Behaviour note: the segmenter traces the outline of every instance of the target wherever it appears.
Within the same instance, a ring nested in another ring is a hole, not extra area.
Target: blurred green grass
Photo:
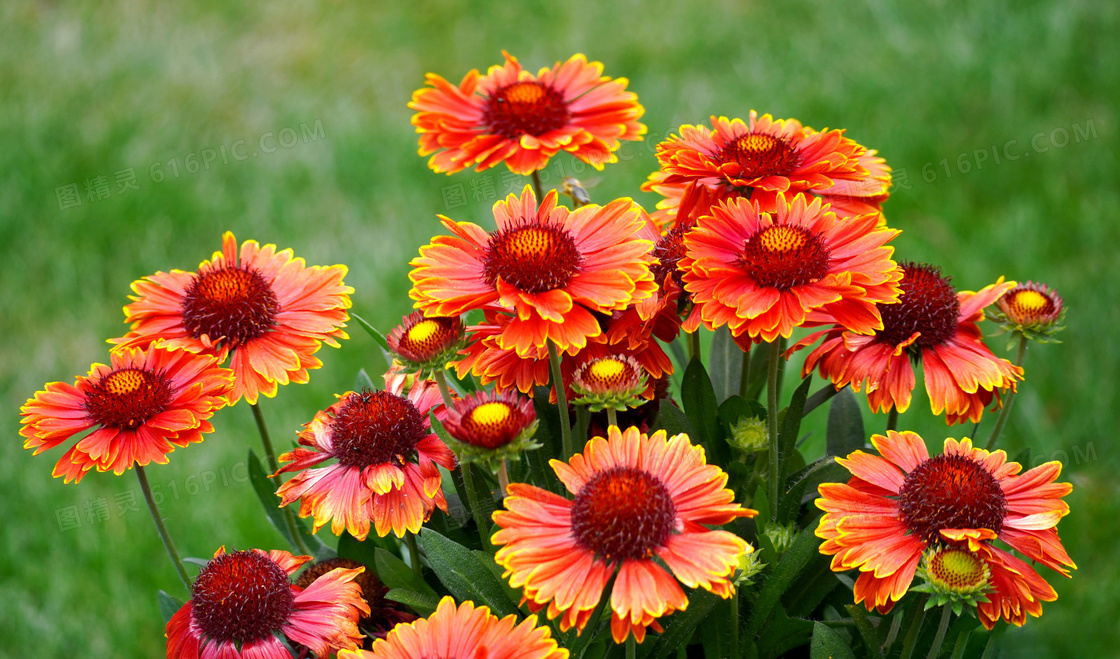
[[[408,311],[407,262],[437,229],[435,213],[487,223],[490,201],[468,197],[479,174],[434,175],[417,155],[406,102],[429,70],[456,81],[468,70],[496,64],[505,48],[534,70],[579,51],[605,63],[607,75],[627,77],[648,111],[644,121],[659,138],[682,123],[706,122],[708,115],[745,116],[750,109],[837,128],[883,154],[896,171],[896,189],[886,208],[889,223],[902,230],[895,257],[939,263],[961,289],[978,289],[999,277],[1044,280],[1059,289],[1070,310],[1063,344],[1033,348],[1004,446],[1068,461],[1063,476],[1076,484],[1061,534],[1080,569],[1070,581],[1046,572],[1061,598],[1007,637],[1007,656],[1112,656],[1119,644],[1118,455],[1114,442],[1118,350],[1112,336],[1120,318],[1116,292],[1120,168],[1116,163],[1120,11],[1115,3],[1078,2],[906,3],[593,3],[580,0],[542,6],[444,2],[413,4],[202,2],[197,4],[8,2],[0,10],[0,238],[5,262],[0,279],[4,340],[0,345],[0,426],[9,430],[0,452],[5,517],[0,533],[0,657],[162,657],[164,636],[154,594],[160,587],[181,596],[145,510],[117,512],[116,496],[137,491],[134,476],[91,475],[76,487],[49,478],[60,449],[33,459],[17,435],[19,406],[47,381],[69,380],[108,358],[105,339],[123,333],[121,311],[131,282],[156,270],[192,269],[219,247],[222,231],[293,249],[310,264],[347,264],[356,313],[386,329]],[[258,442],[248,408],[239,405],[216,416],[217,432],[148,472],[166,494],[165,514],[185,556],[208,556],[221,544],[240,548],[280,546],[235,467]],[[290,443],[301,423],[352,384],[356,370],[380,364],[375,345],[355,326],[343,348],[322,350],[325,367],[262,405],[279,445]],[[631,145],[592,192],[598,200],[632,195],[651,208],[656,199],[637,188],[656,164],[650,143]],[[928,403],[920,393],[902,422],[932,443],[969,432],[927,419]],[[104,497],[111,518],[60,532],[57,511],[95,505]],[[209,168],[189,173],[186,156],[233,146],[240,139],[257,157],[214,159]],[[467,206],[448,211],[444,188],[462,183]],[[74,183],[82,205],[61,209],[57,189]],[[84,185],[106,176],[110,197],[91,202]],[[117,192],[116,172],[132,169],[140,189]],[[286,128],[301,138],[266,154],[274,145]],[[187,493],[210,473],[216,478],[207,491]],[[882,428],[879,418],[865,418],[869,431]],[[501,193],[501,171],[488,171]],[[153,163],[165,178],[153,182]]]

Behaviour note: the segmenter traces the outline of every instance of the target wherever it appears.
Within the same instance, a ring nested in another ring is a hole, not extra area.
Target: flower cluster
[[[895,237],[884,210],[892,180],[886,160],[837,129],[815,130],[794,119],[711,117],[710,125],[685,125],[657,146],[658,169],[640,187],[661,197],[652,215],[628,196],[595,204],[584,187],[544,191],[538,173],[553,157],[574,157],[602,169],[625,141],[645,134],[638,97],[581,54],[532,75],[506,53],[504,64],[468,73],[457,87],[434,73],[410,100],[420,153],[441,174],[503,165],[530,178],[522,190],[493,204],[494,229],[439,215],[442,228],[409,263],[411,311],[385,336],[358,318],[386,355],[382,388],[357,366],[358,384],[315,413],[277,457],[257,404],[321,366],[318,348],[344,340],[351,303],[343,266],[308,267],[289,250],[223,235],[221,250],[193,271],[160,272],[137,281],[107,365],[96,364],[72,385],[50,383],[24,405],[21,434],[36,455],[86,431],[55,465],[54,475],[76,483],[88,472],[135,470],[148,494],[144,467],[214,431],[211,416],[245,398],[255,414],[267,463],[252,459],[253,490],[293,551],[221,550],[191,579],[150,496],[153,518],[189,595],[166,619],[167,658],[404,657],[563,659],[596,644],[658,643],[657,656],[756,644],[754,654],[779,653],[844,604],[871,655],[886,656],[894,639],[876,636],[895,606],[944,606],[941,628],[927,656],[937,656],[951,616],[978,618],[960,630],[1023,623],[1058,595],[1028,560],[1067,576],[1075,566],[1056,529],[1069,508],[1057,461],[1024,470],[996,446],[1021,383],[1026,342],[1051,342],[1065,315],[1061,298],[1046,285],[997,280],[975,292],[957,290],[937,265],[895,260]],[[950,438],[932,458],[922,437],[897,427],[921,376],[933,415],[952,425],[1000,412],[986,445]],[[830,398],[829,455],[814,460],[799,443],[801,419]],[[985,312],[1020,344],[1016,363],[997,356],[984,341]],[[864,445],[862,411],[852,392],[864,393],[871,413],[887,413],[886,432]],[[802,385],[782,393],[783,363],[800,353]],[[855,582],[816,578],[827,559],[836,572],[857,570]],[[923,617],[914,615],[910,638],[922,638]],[[815,373],[826,386],[809,398]],[[848,443],[833,452],[834,433]]]

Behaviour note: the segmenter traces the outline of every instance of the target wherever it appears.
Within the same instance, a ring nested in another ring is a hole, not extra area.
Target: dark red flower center
[[[407,318],[398,331],[391,332],[389,337],[389,348],[411,362],[423,363],[435,359],[457,343],[464,335],[464,327],[459,317],[439,317],[427,318],[418,313],[414,313]]]
[[[924,264],[902,263],[904,275],[900,283],[902,293],[897,304],[877,304],[885,328],[877,334],[878,340],[895,346],[906,341],[916,332],[921,332],[920,336],[911,347],[912,352],[920,354],[921,349],[940,345],[954,336],[959,324],[960,304],[949,277],[943,277],[938,268]]]
[[[499,277],[508,284],[528,293],[536,294],[564,287],[579,270],[581,258],[574,241],[568,231],[558,226],[539,224],[525,224],[515,228],[502,230],[492,235],[485,258],[484,267],[484,276],[487,283],[493,287]]]
[[[418,444],[428,433],[423,417],[413,403],[404,397],[383,390],[348,394],[331,423],[331,429],[334,453],[341,465],[362,468],[371,465],[389,463],[401,465],[410,460]]]
[[[798,165],[798,157],[791,145],[784,139],[761,133],[747,133],[726,144],[719,154],[719,159],[725,163],[736,163],[742,168],[735,178],[761,178],[769,176],[782,176],[790,174]]]
[[[1006,498],[996,478],[977,461],[962,455],[942,454],[925,461],[908,474],[899,492],[900,519],[927,544],[944,540],[939,531],[943,529],[988,529],[999,535],[1006,512]]]
[[[676,507],[668,490],[661,481],[645,471],[630,467],[616,467],[598,473],[585,484],[576,496],[571,509],[572,532],[579,544],[605,561],[622,561],[632,559],[649,559],[657,548],[663,546],[673,529],[676,516]]]
[[[240,551],[215,557],[199,574],[192,587],[192,616],[208,638],[216,640],[243,643],[261,640],[280,630],[292,611],[294,598],[289,577],[285,570],[267,556],[254,551]]]
[[[562,95],[553,88],[534,81],[521,81],[499,88],[491,95],[485,109],[483,119],[494,132],[509,139],[518,139],[525,134],[538,136],[563,127],[569,119],[568,107]]]
[[[786,290],[818,281],[827,274],[830,263],[830,251],[820,238],[804,227],[788,225],[773,225],[760,230],[745,242],[740,261],[744,270],[760,286]]]
[[[472,445],[490,449],[498,448],[514,440],[527,424],[523,414],[518,408],[504,401],[487,401],[473,407],[464,414],[459,424],[460,431],[458,439]]]
[[[90,418],[105,427],[134,430],[142,425],[149,419],[165,410],[172,397],[172,385],[159,373],[135,368],[127,368],[111,372],[92,385],[85,393],[85,406]]]
[[[276,294],[258,269],[245,266],[229,267],[220,266],[201,269],[191,280],[181,304],[184,326],[194,339],[207,335],[212,341],[224,340],[229,347],[237,347],[261,336],[272,329],[279,306]]]

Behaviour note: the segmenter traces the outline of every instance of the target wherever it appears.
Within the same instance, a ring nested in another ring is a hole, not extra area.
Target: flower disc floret
[[[596,474],[577,494],[572,505],[572,531],[578,542],[605,562],[652,558],[656,549],[664,544],[673,529],[676,516],[676,508],[666,487],[652,475],[634,468],[615,468]]]
[[[267,556],[257,552],[248,550],[219,555],[212,559],[196,578],[192,586],[192,600],[195,618],[205,635],[213,639],[242,643],[260,640],[278,632],[291,612],[294,599],[288,574]]]
[[[331,431],[334,442],[334,449],[340,464],[361,468],[372,465],[391,463],[402,465],[412,457],[418,444],[428,433],[424,419],[411,401],[405,397],[384,390],[376,391],[353,392],[344,397],[331,423]]]
[[[942,541],[940,533],[943,529],[988,529],[997,535],[1001,532],[1007,511],[1006,498],[994,476],[976,461],[962,455],[948,455],[942,454],[921,463],[907,475],[899,492],[899,510],[910,531],[927,543]]]

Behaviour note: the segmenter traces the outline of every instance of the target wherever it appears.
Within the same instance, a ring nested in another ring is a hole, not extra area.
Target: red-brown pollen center
[[[761,133],[747,133],[726,144],[719,154],[719,159],[724,163],[736,163],[742,168],[735,178],[748,178],[755,179],[770,176],[784,176],[790,174],[798,165],[798,155],[785,139]]]
[[[656,549],[664,545],[674,528],[676,517],[676,507],[667,488],[659,479],[644,471],[631,467],[616,467],[598,473],[585,483],[576,496],[571,509],[572,533],[580,545],[605,561],[641,560],[651,558]]]
[[[532,81],[521,81],[499,88],[490,96],[484,112],[483,119],[494,132],[509,139],[518,139],[523,135],[539,136],[562,127],[568,122],[569,116],[568,106],[561,94],[551,87]]]
[[[237,347],[261,336],[272,329],[279,307],[277,295],[258,269],[245,266],[229,267],[221,266],[201,269],[192,279],[181,302],[181,311],[185,328],[193,338],[198,339],[205,335],[212,341],[223,339],[229,347]]]
[[[460,319],[456,317],[444,317],[424,318],[404,331],[395,350],[404,357],[414,362],[425,362],[434,359],[459,341],[465,330]]]
[[[192,586],[192,617],[208,638],[218,641],[244,643],[261,640],[279,631],[291,614],[294,598],[288,573],[267,556],[254,551],[241,551],[214,557],[200,573]]]
[[[942,542],[943,538],[939,532],[943,529],[988,529],[999,535],[1006,513],[1006,497],[994,476],[977,461],[959,454],[941,454],[923,462],[907,475],[899,493],[900,518],[914,534],[927,543]]]
[[[334,453],[341,465],[362,468],[372,465],[390,463],[400,466],[411,459],[419,442],[428,434],[424,418],[412,402],[406,398],[387,391],[368,391],[359,393],[353,392],[347,395],[331,423],[332,440]]]
[[[564,287],[572,277],[579,272],[581,257],[574,241],[568,231],[558,226],[539,224],[525,224],[518,227],[503,230],[492,235],[484,260],[484,277],[487,284],[493,286],[499,277],[508,284],[528,293],[536,294]]]
[[[464,441],[472,445],[490,449],[498,448],[514,440],[526,425],[523,415],[518,408],[503,401],[488,401],[471,408],[463,417],[460,424]]]
[[[911,354],[920,354],[921,349],[940,345],[954,336],[959,325],[960,307],[956,291],[950,282],[950,278],[942,276],[938,268],[924,264],[902,263],[904,275],[900,283],[902,293],[898,303],[877,305],[885,328],[877,334],[878,341],[897,346],[906,341],[916,332],[921,332],[920,337],[910,346]]]
[[[1003,301],[1003,305],[1014,322],[1023,325],[1029,325],[1050,319],[1057,312],[1057,307],[1053,298],[1040,291],[1023,287],[1019,287],[1007,293]]]
[[[820,238],[804,227],[789,225],[773,225],[762,229],[745,241],[740,261],[742,268],[760,286],[786,290],[818,281],[828,273],[830,262],[830,251]]]
[[[172,398],[172,386],[160,373],[134,368],[126,368],[111,372],[92,385],[85,393],[85,406],[90,418],[103,426],[125,430],[134,430],[159,413],[163,412]]]

